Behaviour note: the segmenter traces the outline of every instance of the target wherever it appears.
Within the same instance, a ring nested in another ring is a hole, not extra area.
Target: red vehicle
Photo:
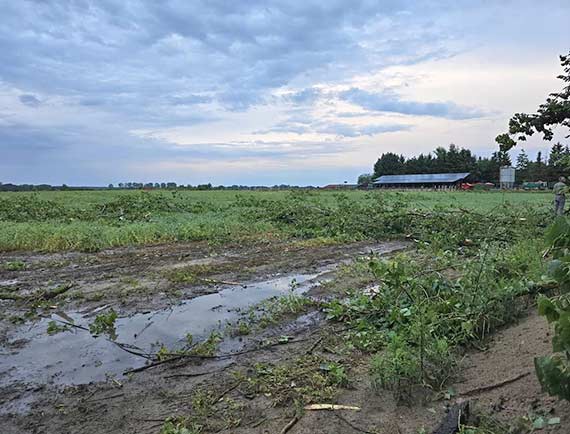
[[[485,183],[462,183],[459,185],[459,189],[464,191],[477,190],[488,190],[495,187],[496,186],[492,183],[489,182]]]

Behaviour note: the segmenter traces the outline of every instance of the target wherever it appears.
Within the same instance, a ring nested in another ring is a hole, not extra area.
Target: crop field
[[[385,236],[400,235],[397,229],[386,227],[386,205],[395,209],[436,209],[455,208],[487,213],[501,208],[548,207],[553,199],[549,193],[410,192],[362,191],[342,192],[237,192],[224,191],[190,192],[180,191],[166,192],[87,191],[77,192],[0,193],[1,250],[67,251],[72,250],[93,251],[110,247],[183,241],[205,241],[217,243],[276,237],[325,238],[344,241],[350,240],[379,239]]]
[[[570,227],[564,218],[556,220],[552,214],[552,194],[539,192],[327,191],[66,191],[0,194],[0,433],[153,433],[168,434],[233,433],[352,433],[401,434],[442,433],[481,434],[566,433],[570,424],[570,406],[549,396],[564,397],[564,362],[557,354],[567,350],[565,341]],[[544,316],[555,325],[555,338]],[[452,431],[442,431],[445,424],[455,424]]]

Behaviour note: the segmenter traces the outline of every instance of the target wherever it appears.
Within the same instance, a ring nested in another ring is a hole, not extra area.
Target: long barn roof
[[[440,183],[451,183],[459,181],[469,176],[469,172],[464,173],[451,173],[429,174],[392,175],[385,175],[381,176],[374,181],[374,184],[427,184],[431,183],[435,184]]]

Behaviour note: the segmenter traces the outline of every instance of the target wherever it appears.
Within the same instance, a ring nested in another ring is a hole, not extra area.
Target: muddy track
[[[18,254],[0,254],[0,264],[17,261],[25,263],[25,269],[18,271],[9,271],[0,268],[0,288],[19,294],[29,294],[39,289],[66,283],[73,285],[72,293],[75,297],[68,301],[67,307],[86,308],[102,305],[97,298],[103,299],[107,303],[115,303],[125,314],[147,309],[164,307],[172,302],[164,293],[175,293],[178,298],[189,299],[207,293],[216,292],[216,282],[261,280],[277,274],[293,273],[299,270],[307,271],[346,260],[356,255],[384,248],[370,243],[357,243],[342,245],[307,247],[295,243],[278,242],[244,246],[210,247],[206,243],[176,244],[109,250],[94,254],[78,253],[34,255]],[[192,271],[193,266],[200,274],[194,282],[168,280],[169,272],[186,268]],[[384,243],[386,250],[402,247],[401,243]]]
[[[1,301],[3,309],[2,328],[3,343],[0,381],[3,385],[0,416],[13,432],[49,432],[39,426],[22,428],[21,423],[29,412],[46,411],[45,405],[62,408],[58,400],[79,393],[98,393],[123,382],[120,374],[128,365],[141,366],[141,361],[134,362],[133,356],[116,350],[112,343],[99,338],[95,346],[89,332],[74,330],[47,337],[46,326],[50,320],[72,319],[81,327],[89,325],[84,320],[110,305],[119,312],[120,337],[147,334],[147,345],[157,335],[165,339],[164,333],[180,337],[182,327],[199,330],[226,317],[226,311],[234,315],[232,307],[253,304],[286,289],[294,277],[305,292],[318,283],[315,278],[330,269],[359,255],[396,251],[407,247],[400,243],[371,244],[367,243],[315,247],[286,243],[268,243],[254,246],[212,249],[203,244],[156,246],[145,248],[112,250],[94,254],[82,253],[36,255],[5,254],[0,257],[0,263],[22,261],[26,268],[18,271],[1,271],[0,280],[10,283],[9,291],[26,297],[36,294],[39,288],[48,288],[69,282],[73,288],[46,305],[32,306],[29,299]],[[319,316],[309,315],[300,321],[278,325],[244,342],[239,337],[223,348],[255,346],[262,340],[283,334],[297,334],[316,325]],[[156,396],[148,398],[153,402],[162,398],[162,390],[171,390],[170,380],[165,383],[150,372],[136,377],[145,379],[140,387],[157,382],[160,386]],[[172,280],[169,276],[178,270],[199,272],[199,278],[190,282]],[[24,318],[31,308],[35,314],[23,326],[12,318]],[[52,432],[79,432],[62,426]],[[212,297],[218,297],[222,296],[219,306]],[[69,424],[68,417],[63,417],[62,424]],[[132,396],[138,396],[142,389],[137,392],[135,387]],[[91,432],[100,432],[97,424]],[[54,414],[53,427],[58,426]],[[236,280],[244,285],[232,285]],[[85,385],[95,379],[95,384]]]
[[[506,420],[533,414],[561,416],[561,423],[542,432],[563,434],[570,425],[570,407],[543,394],[532,372],[533,357],[549,352],[548,328],[544,320],[531,312],[521,322],[496,334],[485,351],[469,351],[464,359],[462,375],[452,387],[459,393],[447,400],[441,395],[418,394],[412,401],[400,402],[389,392],[373,390],[369,380],[369,355],[343,351],[342,330],[338,326],[327,322],[318,310],[290,316],[269,327],[257,330],[245,337],[225,338],[219,353],[240,352],[235,355],[219,358],[184,358],[125,376],[113,374],[90,380],[89,362],[70,371],[56,364],[39,371],[45,373],[42,381],[31,377],[9,382],[0,373],[0,432],[9,434],[32,433],[158,433],[166,418],[195,415],[198,410],[208,425],[201,432],[253,433],[279,433],[296,418],[295,404],[288,400],[302,389],[301,377],[274,384],[270,393],[253,393],[247,378],[261,366],[289,366],[285,371],[303,372],[303,363],[311,363],[318,373],[320,363],[339,363],[347,369],[349,381],[334,396],[334,403],[359,407],[360,411],[306,411],[292,425],[288,432],[292,434],[365,432],[387,434],[416,434],[423,426],[429,433],[445,415],[446,409],[457,400],[468,399],[481,411]],[[340,288],[362,288],[368,284],[367,280],[329,270],[337,264],[373,250],[384,253],[401,249],[403,245],[396,243],[375,246],[362,243],[340,246],[310,247],[281,243],[219,250],[200,245],[157,246],[143,249],[123,249],[94,254],[42,255],[4,255],[0,261],[26,260],[27,269],[19,272],[3,272],[2,279],[18,279],[28,291],[47,278],[57,283],[72,278],[76,284],[73,290],[89,291],[91,285],[113,280],[102,300],[90,300],[86,298],[56,300],[65,311],[87,312],[105,303],[117,305],[122,317],[119,329],[125,332],[134,319],[143,319],[158,331],[162,322],[175,330],[179,313],[184,325],[214,323],[218,315],[233,314],[227,307],[235,303],[246,305],[252,301],[245,294],[263,297],[286,288],[291,276],[299,276],[299,289],[316,297],[326,297]],[[166,273],[189,267],[211,281],[236,281],[248,283],[246,288],[220,284],[181,283],[169,281]],[[162,284],[144,295],[136,291],[121,297],[114,285],[121,287],[128,278]],[[80,357],[71,337],[85,336],[86,342],[93,342],[88,334],[56,335],[49,343],[63,342],[61,349],[71,364]],[[6,340],[2,350],[2,355],[24,353],[27,344],[8,345],[9,338],[15,331],[38,323],[36,319],[24,326],[3,322]],[[98,359],[103,373],[118,360],[114,349],[94,347],[110,356],[93,353],[92,358]],[[27,307],[14,301],[2,301],[5,312],[21,312]],[[83,381],[68,381],[78,372],[88,372]],[[57,260],[69,261],[56,268],[44,266]],[[172,286],[182,294],[165,296]],[[493,386],[511,377],[517,379],[497,387]],[[331,284],[318,285],[323,275]],[[46,354],[37,354],[36,358],[45,363]],[[221,309],[213,297],[222,297]]]

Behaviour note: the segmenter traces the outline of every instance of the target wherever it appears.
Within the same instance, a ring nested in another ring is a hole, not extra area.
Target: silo
[[[515,182],[515,168],[511,166],[504,166],[500,168],[500,189],[513,189]]]

